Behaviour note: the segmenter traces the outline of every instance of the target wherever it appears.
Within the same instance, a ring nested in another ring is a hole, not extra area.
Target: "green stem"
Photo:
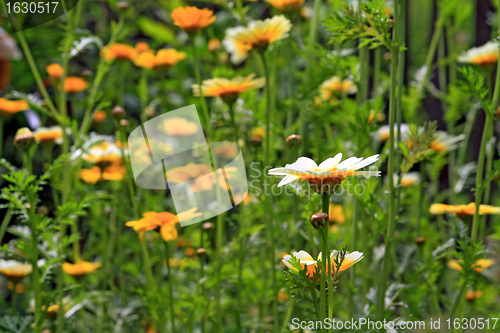
[[[470,139],[474,123],[476,119],[476,117],[478,110],[477,108],[473,108],[471,112],[467,115],[466,123],[465,123],[463,131],[465,135],[465,137],[461,144],[460,149],[458,153],[458,156],[457,165],[463,166],[465,162],[468,144]]]
[[[13,208],[9,207],[2,221],[2,223],[0,227],[0,245],[2,244],[3,238],[10,223],[12,216],[13,212]]]
[[[460,306],[461,305],[465,295],[467,283],[465,282],[463,282],[460,287],[459,291],[453,304],[453,306],[450,314],[450,318],[455,318],[455,316]]]
[[[270,119],[271,107],[270,80],[269,70],[267,64],[266,58],[264,53],[258,53],[261,57],[263,65],[266,82],[265,88],[266,94],[266,105],[265,120],[266,126],[265,149],[265,167],[269,166],[270,161],[271,147],[271,126]]]
[[[33,290],[35,302],[34,308],[35,314],[35,320],[34,327],[35,333],[40,333],[42,328],[41,315],[41,290],[39,273],[38,266],[38,258],[39,254],[38,245],[38,222],[37,217],[35,213],[35,205],[36,204],[32,203],[28,213],[31,232],[32,254],[31,253],[32,276]]]
[[[239,146],[239,140],[240,136],[239,129],[237,125],[235,120],[234,107],[234,103],[229,103],[231,104],[228,104],[230,119],[234,134],[235,141]]]
[[[328,247],[328,224],[319,228],[322,252],[321,270],[320,283],[320,320],[324,320],[327,316],[327,303],[326,296],[327,290],[326,286],[327,280],[328,275],[330,275],[331,265]],[[324,213],[329,214],[330,194],[325,191],[322,195],[322,210]],[[331,284],[331,280],[328,284],[329,288],[328,289],[329,298],[332,294],[330,290]],[[328,220],[325,222],[328,223]]]
[[[310,26],[308,44],[308,51],[310,51],[314,44],[316,39],[317,27],[318,29],[319,10],[321,2],[321,0],[315,0],[313,8],[313,17],[312,17]]]
[[[199,91],[198,91],[200,98],[202,106],[203,115],[205,123],[205,130],[207,131],[209,139],[213,141],[212,128],[210,122],[210,114],[203,94],[201,77],[199,65],[199,59],[197,53],[195,42],[195,37],[190,35],[191,45],[192,45],[193,61],[195,72],[196,80],[198,85]]]
[[[3,116],[0,116],[0,158],[4,157],[3,156],[2,153],[3,155],[3,136],[4,120]]]
[[[388,184],[389,189],[388,208],[388,217],[387,234],[385,240],[385,248],[384,259],[377,294],[377,311],[376,316],[377,320],[381,320],[384,314],[385,304],[385,295],[387,284],[387,279],[389,274],[392,245],[394,237],[395,225],[395,190],[393,181],[389,181]],[[395,111],[397,75],[397,49],[393,48],[391,51],[391,66],[389,119],[390,134],[389,141],[388,172],[389,177],[393,177],[395,168],[395,135],[394,131],[395,117]]]
[[[169,307],[170,311],[171,323],[171,332],[176,333],[175,324],[174,300],[173,295],[173,289],[172,282],[173,276],[169,260],[170,260],[170,253],[169,244],[168,242],[164,242],[165,252],[166,264],[168,272],[168,281],[167,279],[168,287]]]
[[[217,216],[216,229],[216,264],[217,262],[216,271],[216,306],[217,312],[216,323],[217,331],[221,331],[222,329],[223,316],[221,304],[221,299],[222,295],[221,290],[221,283],[222,281],[221,272],[223,264],[223,259],[222,252],[224,240],[224,222],[223,215],[221,214]]]

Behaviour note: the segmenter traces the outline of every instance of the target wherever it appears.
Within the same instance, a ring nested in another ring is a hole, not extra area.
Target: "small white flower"
[[[476,64],[474,65],[484,66],[493,65],[497,63],[499,55],[499,45],[497,41],[490,41],[485,44],[481,46],[472,48],[462,54],[457,58],[458,62]]]
[[[401,177],[401,178],[400,182],[402,187],[408,187],[416,185],[420,183],[421,177],[420,179],[420,174],[417,172],[410,172],[408,173],[404,173]],[[397,184],[398,182],[398,176],[394,174],[394,183]]]

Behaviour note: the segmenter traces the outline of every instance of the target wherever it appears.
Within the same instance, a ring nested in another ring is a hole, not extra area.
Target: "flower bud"
[[[87,69],[85,71],[84,69],[81,73],[81,76],[85,78],[89,78],[92,77],[93,73],[91,70]]]
[[[196,250],[196,255],[197,253],[198,258],[203,259],[207,256],[207,252],[206,249],[202,248],[200,248]]]
[[[426,240],[426,238],[424,237],[418,237],[414,239],[414,243],[419,246],[421,246],[425,244]]]
[[[49,209],[45,206],[41,206],[37,208],[37,214],[43,216],[47,216],[49,212]]]
[[[329,220],[329,217],[327,213],[322,212],[318,212],[312,215],[310,220],[313,227],[317,229],[321,228],[327,225]]]
[[[29,128],[25,127],[24,127],[17,130],[13,143],[19,148],[28,148],[36,144],[36,139],[35,137]]]
[[[295,148],[301,146],[303,141],[302,137],[300,135],[292,134],[286,138],[286,142],[289,148]]]
[[[202,227],[205,230],[209,230],[214,228],[215,226],[214,224],[210,222],[207,222],[203,224]]]
[[[117,120],[120,120],[124,118],[125,114],[125,110],[120,106],[115,106],[112,111],[111,113],[113,118]]]
[[[250,140],[250,145],[254,147],[261,147],[262,145],[262,138],[258,137],[252,137]]]
[[[128,127],[129,123],[129,121],[125,119],[121,119],[120,121],[120,125],[125,128]]]
[[[117,7],[118,11],[122,12],[126,12],[129,8],[130,7],[128,3],[124,1],[121,1],[117,3]]]

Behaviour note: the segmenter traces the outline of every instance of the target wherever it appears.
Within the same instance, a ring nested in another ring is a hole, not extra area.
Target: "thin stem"
[[[240,139],[239,129],[237,125],[235,120],[234,107],[234,103],[229,103],[231,104],[228,104],[230,119],[234,134],[235,141],[239,146],[239,137]]]
[[[265,120],[266,126],[265,149],[265,166],[269,166],[270,161],[271,145],[271,129],[270,118],[271,108],[270,79],[269,70],[267,64],[266,58],[264,53],[258,53],[261,57],[263,65],[266,82],[265,88],[266,94],[266,105]]]
[[[0,245],[2,244],[3,238],[10,223],[12,216],[13,212],[13,208],[11,207],[9,207],[2,221],[2,223],[0,227]]]
[[[459,150],[458,155],[457,165],[461,165],[460,166],[464,165],[467,151],[468,144],[470,139],[474,123],[476,119],[476,117],[478,110],[477,108],[473,108],[473,109],[467,116],[466,123],[465,123],[463,131],[465,135],[465,137],[461,145]]]
[[[217,216],[216,229],[216,284],[216,306],[217,312],[216,323],[217,331],[221,331],[222,329],[223,316],[221,304],[221,283],[222,281],[221,272],[223,264],[223,259],[222,252],[224,240],[224,232],[223,234],[224,226],[224,222],[223,215],[221,214]]]
[[[387,234],[385,240],[385,249],[383,265],[377,293],[377,313],[376,317],[379,321],[384,314],[385,304],[385,295],[388,275],[389,275],[391,255],[392,245],[394,237],[395,225],[395,190],[393,181],[389,181],[388,184],[389,188],[388,209],[388,217]],[[394,131],[395,117],[395,105],[397,74],[397,49],[393,48],[391,51],[391,65],[390,94],[389,117],[389,126],[390,130],[389,143],[388,172],[389,178],[393,176],[395,168],[395,135]]]
[[[324,320],[327,316],[327,306],[326,295],[327,289],[326,287],[327,277],[330,273],[331,265],[328,247],[328,226],[327,224],[319,228],[322,252],[321,270],[320,283],[320,320]],[[328,215],[329,214],[330,194],[325,191],[322,195],[322,211]],[[331,284],[331,280],[328,284],[329,288],[328,289],[329,298],[332,294],[330,290]]]
[[[3,156],[2,154],[3,152],[3,136],[4,120],[3,116],[0,116],[0,158],[4,157]]]
[[[321,0],[315,0],[313,8],[313,17],[312,17],[310,26],[308,44],[308,50],[310,51],[316,40],[316,36],[318,25],[319,10],[321,2]]]
[[[201,77],[199,65],[199,59],[197,53],[195,42],[195,37],[190,35],[191,45],[192,45],[193,61],[195,72],[196,80],[198,85],[199,91],[198,91],[200,98],[202,106],[203,115],[205,123],[205,129],[207,132],[210,140],[213,140],[212,129],[210,122],[210,116],[206,102],[203,94]]]
[[[172,282],[173,276],[169,260],[170,260],[170,253],[169,244],[168,242],[164,242],[166,264],[168,272],[168,281],[167,279],[168,287],[169,307],[170,311],[171,323],[171,332],[175,333],[176,332],[175,325],[174,302],[173,293],[173,289]]]

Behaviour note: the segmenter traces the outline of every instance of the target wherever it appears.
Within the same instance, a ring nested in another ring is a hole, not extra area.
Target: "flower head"
[[[168,69],[174,65],[178,62],[186,58],[186,53],[178,51],[174,49],[162,49],[155,54],[151,52],[145,52],[138,55],[134,60],[136,66],[155,70]]]
[[[64,84],[64,88],[66,93],[76,93],[81,92],[87,89],[88,88],[88,84],[83,78],[77,77],[70,77],[72,76],[65,78]]]
[[[4,116],[5,117],[10,116],[18,112],[28,110],[29,107],[27,102],[23,100],[12,101],[4,98],[0,98],[0,116]]]
[[[161,129],[164,133],[170,136],[179,137],[183,137],[190,136],[194,134],[200,130],[197,123],[189,121],[189,120],[183,117],[171,117],[160,123]]]
[[[235,102],[239,95],[240,94],[248,90],[262,88],[265,84],[265,78],[259,78],[255,79],[255,74],[251,74],[245,77],[238,76],[232,79],[222,78],[215,78],[208,80],[203,80],[201,88],[202,92],[205,97],[220,97],[225,103],[229,105]],[[195,84],[192,87],[194,95],[199,97],[199,85]]]
[[[82,277],[91,273],[98,269],[98,268],[102,266],[103,265],[99,262],[94,263],[85,261],[80,261],[74,264],[73,264],[66,262],[62,264],[62,268],[64,272],[77,278]]]
[[[32,273],[32,265],[23,263],[13,260],[0,260],[0,274],[5,276],[10,280],[18,281]]]
[[[102,123],[106,120],[107,116],[107,115],[106,111],[102,110],[96,110],[93,115],[93,122],[97,124]]]
[[[480,273],[485,269],[490,267],[496,262],[492,259],[480,259],[476,261],[470,266],[477,272]],[[463,271],[463,266],[462,261],[454,260],[449,260],[448,263],[448,267],[455,270],[459,271]]]
[[[41,143],[53,143],[62,144],[63,140],[63,131],[61,127],[59,126],[53,126],[51,127],[41,127],[34,131],[33,135],[34,134],[37,141]]]
[[[248,27],[241,27],[231,28],[226,31],[226,37],[223,42],[226,49],[231,55],[231,61],[236,64],[238,64],[245,60],[251,50],[262,51],[266,49],[272,43],[283,39],[287,37],[292,25],[290,21],[283,15],[279,15],[268,19],[251,22]]]
[[[137,49],[132,46],[124,44],[118,43],[113,43],[112,45],[104,47],[101,53],[105,58],[105,60],[132,60],[136,57],[139,52]]]
[[[101,165],[118,164],[122,162],[122,154],[120,148],[116,144],[106,141],[101,142],[101,143],[91,146],[85,154],[83,154],[83,158],[88,162],[95,164]]]
[[[211,53],[215,52],[221,49],[221,45],[220,40],[216,38],[213,38],[208,41],[208,48]]]
[[[390,134],[390,127],[389,125],[385,125],[381,127],[380,127],[378,131],[375,133],[375,137],[378,141],[385,142],[389,140]],[[401,124],[401,137],[402,141],[407,141],[408,137],[410,133],[410,128],[408,124]],[[395,136],[397,133],[397,127],[395,124],[394,130]]]
[[[54,79],[58,79],[62,77],[63,75],[63,69],[61,65],[56,63],[52,64],[51,64],[46,67],[46,71],[50,77]]]
[[[431,148],[437,152],[442,153],[447,152],[456,148],[457,148],[457,143],[461,141],[465,138],[465,135],[463,134],[456,136],[449,136],[446,132],[442,131],[438,131],[435,133],[435,137],[431,144]]]
[[[300,10],[305,0],[267,0],[270,4],[281,12],[285,12],[296,11]]]
[[[285,176],[277,186],[280,187],[299,180],[308,181],[313,190],[319,193],[328,192],[332,193],[347,177],[356,176],[380,176],[380,171],[356,171],[374,163],[378,160],[379,155],[373,155],[365,159],[363,158],[352,157],[340,162],[342,158],[342,153],[338,153],[334,158],[329,158],[318,165],[312,160],[306,157],[299,157],[295,163],[288,164],[284,167],[276,168],[269,170],[269,175]]]
[[[138,42],[137,44],[136,42],[135,48],[139,54],[143,53],[144,52],[150,52],[151,50],[146,42]]]
[[[174,24],[178,26],[189,34],[195,34],[199,33],[202,29],[211,24],[215,21],[216,17],[213,15],[213,11],[205,8],[203,9],[199,9],[196,7],[193,6],[189,7],[178,7],[172,11],[171,15],[174,20]]]
[[[327,80],[322,83],[319,88],[320,96],[321,100],[326,102],[331,101],[337,97],[342,96],[342,94],[356,94],[358,89],[354,82],[348,79],[342,80],[339,76],[335,76]]]
[[[429,211],[431,214],[438,215],[444,214],[447,212],[453,215],[464,216],[470,216],[474,215],[476,207],[474,203],[470,203],[466,205],[449,205],[436,203],[431,205]],[[496,214],[500,214],[500,207],[496,207],[487,205],[480,205],[479,210],[479,214],[481,215]]]
[[[401,187],[409,187],[417,185],[420,183],[420,173],[416,172],[411,172],[407,173],[404,173],[401,177],[400,181]],[[398,180],[398,176],[394,174],[394,183],[397,184]]]
[[[492,66],[498,62],[499,54],[499,45],[497,41],[490,41],[485,44],[481,46],[472,48],[464,53],[458,57],[457,61],[464,63],[468,63],[478,65],[484,67]]]

